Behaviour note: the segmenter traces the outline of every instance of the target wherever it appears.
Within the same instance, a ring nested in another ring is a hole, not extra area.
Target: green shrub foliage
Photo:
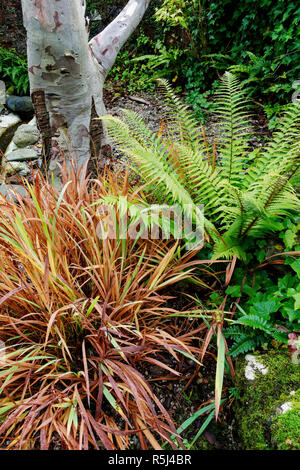
[[[14,49],[6,49],[0,46],[0,78],[4,80],[6,84],[7,89],[11,87],[17,95],[21,95],[26,94],[29,90],[29,82],[26,58],[18,56]]]

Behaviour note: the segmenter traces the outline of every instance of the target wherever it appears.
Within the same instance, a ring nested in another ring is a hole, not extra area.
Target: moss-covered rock
[[[275,447],[280,450],[300,449],[300,389],[294,395],[293,393],[286,397],[286,401],[281,405],[281,411],[272,419],[271,432],[272,441]]]
[[[235,403],[235,409],[240,435],[245,449],[263,449],[267,450],[274,449],[300,449],[300,365],[291,361],[287,348],[280,350],[274,350],[263,353],[250,355],[238,360],[236,368],[237,376],[237,384],[241,398]]]

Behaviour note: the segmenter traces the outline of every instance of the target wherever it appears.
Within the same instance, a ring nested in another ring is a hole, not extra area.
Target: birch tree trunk
[[[106,113],[103,101],[103,86],[106,76],[113,65],[120,49],[142,19],[150,0],[130,0],[118,16],[101,32],[89,42],[85,14],[86,0],[22,0],[23,19],[27,34],[28,64],[31,96],[34,104],[39,127],[43,137],[44,153],[50,170],[57,173],[57,165],[59,150],[63,145],[67,158],[74,157],[78,171],[88,162],[93,148],[97,158],[99,154],[101,133],[100,130],[101,122],[92,118]]]

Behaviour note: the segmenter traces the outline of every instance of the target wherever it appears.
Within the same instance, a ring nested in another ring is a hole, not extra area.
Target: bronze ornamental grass
[[[39,175],[32,186],[27,183],[27,196],[16,203],[1,200],[0,223],[0,339],[5,345],[5,354],[2,358],[0,372],[0,447],[8,449],[60,448],[65,449],[128,449],[133,435],[138,437],[141,449],[161,449],[162,442],[168,442],[172,448],[182,447],[174,422],[153,392],[142,371],[146,364],[158,365],[167,375],[175,377],[181,375],[163,359],[167,353],[176,362],[183,355],[195,359],[201,357],[199,338],[207,329],[206,324],[200,322],[194,331],[185,317],[180,326],[174,327],[177,311],[166,304],[170,296],[166,294],[169,286],[192,276],[196,263],[189,252],[183,255],[176,240],[108,239],[100,240],[97,232],[101,215],[98,210],[102,198],[110,195],[127,197],[129,201],[139,201],[139,194],[130,190],[127,173],[121,180],[108,171],[99,179],[80,178],[73,173],[69,178],[65,170],[63,176],[63,190],[59,193]]]

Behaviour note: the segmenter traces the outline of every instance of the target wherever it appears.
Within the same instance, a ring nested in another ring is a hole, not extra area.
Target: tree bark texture
[[[92,152],[99,154],[102,121],[91,119],[106,113],[103,101],[103,87],[106,76],[113,65],[120,49],[142,19],[150,0],[130,0],[118,16],[101,32],[89,42],[85,14],[86,4],[85,0],[22,0],[24,25],[27,31],[27,46],[30,89],[36,112],[38,124],[43,136],[45,157],[50,164],[50,169],[54,170],[61,147],[68,157],[72,156],[78,169],[82,168],[87,162]]]

